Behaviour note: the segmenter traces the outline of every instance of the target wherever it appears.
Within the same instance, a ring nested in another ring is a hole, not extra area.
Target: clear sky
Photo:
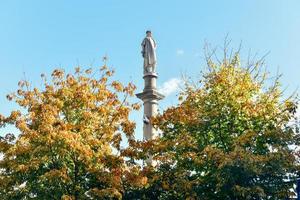
[[[109,58],[108,64],[114,67],[116,71],[116,78],[124,82],[133,81],[138,87],[138,91],[142,90],[143,83],[142,76],[142,60],[140,52],[140,44],[147,29],[151,29],[158,44],[158,60],[159,86],[166,88],[171,91],[182,73],[196,77],[203,68],[203,48],[205,41],[217,46],[222,45],[227,33],[232,40],[232,46],[237,47],[242,40],[244,52],[251,51],[260,55],[270,52],[266,59],[269,71],[275,75],[278,71],[283,74],[282,82],[284,88],[288,86],[287,93],[298,89],[300,82],[300,0],[294,0],[184,0],[88,0],[83,1],[75,0],[25,0],[0,0],[0,113],[6,114],[16,106],[8,102],[4,96],[16,89],[17,82],[24,77],[23,72],[34,85],[40,86],[40,73],[50,73],[54,68],[62,67],[69,71],[79,64],[83,66],[97,66],[102,65],[102,58],[106,53]],[[174,91],[160,105],[161,110],[177,102]],[[142,112],[133,114],[133,118],[139,122],[137,132],[139,138],[142,133],[141,124]]]

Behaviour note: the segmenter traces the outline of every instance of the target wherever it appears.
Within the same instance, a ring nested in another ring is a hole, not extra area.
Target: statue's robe
[[[156,54],[155,50],[156,48],[156,44],[155,40],[151,37],[146,37],[142,42],[142,54],[144,58],[144,72],[155,72],[156,58]]]

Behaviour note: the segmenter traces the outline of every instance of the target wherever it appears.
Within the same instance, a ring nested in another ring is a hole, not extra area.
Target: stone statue
[[[152,36],[152,34],[150,30],[146,31],[146,36],[142,42],[142,52],[141,52],[144,59],[144,74],[149,73],[155,73],[156,61],[156,54],[155,49],[156,51],[156,43]]]

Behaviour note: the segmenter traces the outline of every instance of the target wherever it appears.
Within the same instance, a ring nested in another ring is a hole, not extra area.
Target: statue
[[[156,51],[155,53],[156,47],[156,43],[154,39],[152,38],[152,34],[150,30],[146,31],[146,36],[142,42],[142,52],[141,52],[144,59],[144,74],[149,73],[155,73],[156,61]]]

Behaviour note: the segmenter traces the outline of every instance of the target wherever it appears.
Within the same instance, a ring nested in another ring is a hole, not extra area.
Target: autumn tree
[[[296,154],[296,148],[299,144],[299,139],[291,122],[295,116],[297,100],[295,96],[287,97],[280,88],[279,76],[271,78],[263,70],[263,60],[241,64],[239,50],[228,57],[226,50],[222,59],[215,59],[215,53],[207,54],[207,70],[203,72],[202,77],[199,81],[193,82],[187,81],[185,87],[179,97],[180,103],[176,106],[169,108],[153,121],[163,134],[161,138],[153,141],[151,153],[158,164],[157,168],[153,168],[148,175],[149,182],[143,193],[154,195],[153,199],[186,199],[184,198],[207,200],[283,199],[289,196],[299,168],[299,160]]]
[[[114,72],[105,66],[95,72],[91,69],[84,70],[78,67],[74,73],[68,74],[59,69],[53,71],[49,81],[46,76],[42,74],[43,88],[34,88],[26,81],[20,81],[18,92],[7,96],[8,99],[17,103],[22,109],[14,111],[7,117],[1,116],[0,126],[15,125],[19,131],[19,135],[15,134],[8,134],[0,138],[0,152],[2,156],[0,163],[0,193],[1,199],[52,199],[120,199],[128,182],[124,183],[126,177],[135,184],[138,175],[130,175],[129,170],[140,168],[127,166],[124,158],[120,154],[120,143],[124,136],[132,139],[135,125],[129,118],[129,113],[134,109],[138,109],[139,105],[129,102],[127,98],[134,94],[135,86],[131,83],[125,86],[118,82],[110,79]],[[139,183],[145,179],[140,179]]]

